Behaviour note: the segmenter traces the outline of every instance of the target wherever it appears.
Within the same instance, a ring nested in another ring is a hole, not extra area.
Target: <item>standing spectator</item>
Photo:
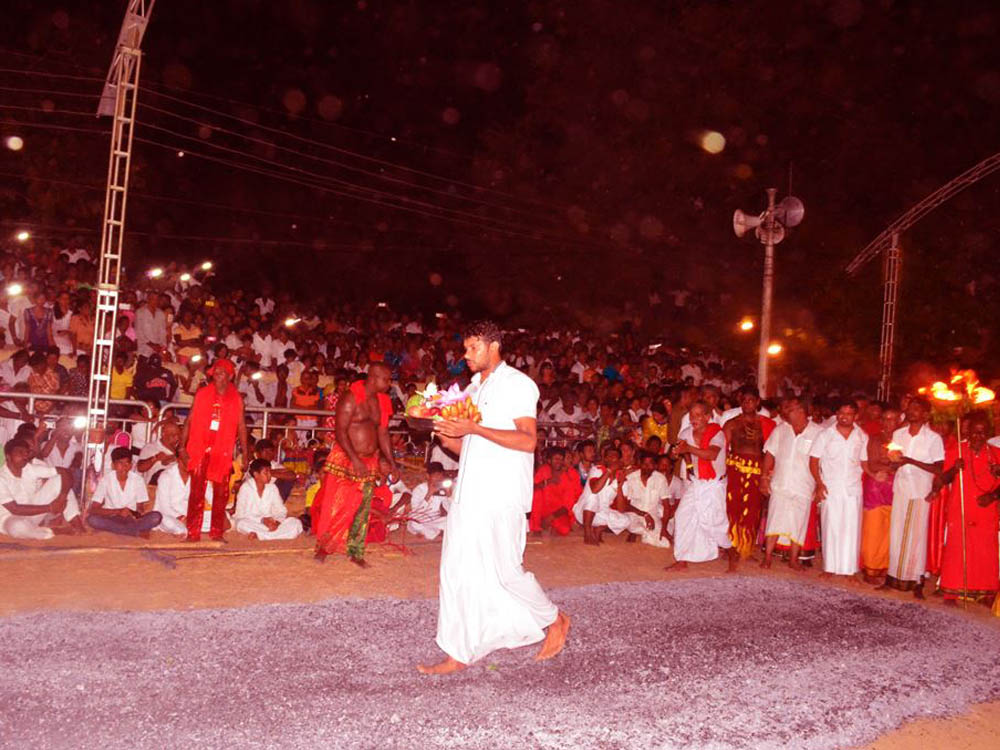
[[[250,457],[244,413],[243,401],[232,381],[235,375],[235,369],[231,361],[225,359],[216,361],[211,370],[212,382],[198,391],[182,433],[180,459],[192,474],[187,518],[188,540],[199,541],[201,536],[206,484],[211,482],[213,490],[210,536],[213,540],[223,540],[226,507],[229,487],[229,477],[233,467],[234,444],[238,438],[244,462],[248,462]]]
[[[152,354],[146,361],[137,365],[134,383],[134,393],[139,400],[153,402],[159,405],[172,399],[177,387],[176,379],[171,371],[163,367],[161,359],[159,354]]]
[[[88,299],[77,303],[76,310],[70,319],[68,333],[72,341],[74,353],[82,354],[88,354],[92,351],[94,331],[94,320],[92,307]]]
[[[32,371],[28,378],[28,383],[30,391],[37,394],[57,394],[59,390],[59,378],[57,373],[49,368],[46,353],[35,351],[29,359],[29,365]],[[55,406],[55,402],[44,400],[37,400],[34,409],[39,415],[45,415],[52,411]]]
[[[53,332],[53,317],[52,310],[47,307],[45,293],[39,292],[32,297],[33,305],[23,312],[25,342],[28,348],[34,351],[46,350],[55,344]]]
[[[75,396],[87,396],[89,393],[90,359],[88,355],[84,354],[80,354],[76,359],[77,363],[73,369],[68,371],[68,378],[66,391],[68,395]]]
[[[68,292],[64,291],[58,294],[52,311],[53,315],[53,322],[52,327],[55,343],[61,355],[70,355],[74,353],[74,342],[69,330],[72,316],[72,311],[70,307],[70,296]]]
[[[151,292],[147,295],[146,304],[137,310],[135,316],[135,325],[137,349],[140,358],[146,358],[155,353],[161,354],[166,348],[168,339],[167,332],[168,324],[166,314],[160,307],[160,295],[156,292]]]

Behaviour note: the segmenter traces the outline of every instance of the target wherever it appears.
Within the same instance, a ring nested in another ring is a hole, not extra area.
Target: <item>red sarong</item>
[[[762,498],[760,490],[761,464],[761,456],[748,454],[731,454],[727,459],[728,472],[727,491],[727,514],[729,522],[729,536],[734,548],[738,551],[742,559],[748,558],[751,554],[760,526]]]
[[[349,531],[362,502],[363,485],[367,482],[375,482],[378,478],[378,454],[361,458],[368,470],[367,474],[359,475],[355,472],[352,461],[338,444],[334,443],[324,467],[320,488],[316,495],[311,508],[312,524],[317,540],[317,550],[329,554],[344,550]]]

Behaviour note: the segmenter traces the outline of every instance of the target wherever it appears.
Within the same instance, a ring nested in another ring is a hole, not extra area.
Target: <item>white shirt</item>
[[[150,458],[160,453],[174,454],[170,450],[158,440],[144,446],[137,457],[139,461]],[[158,459],[147,471],[142,473],[145,483],[149,484],[154,475],[170,464],[165,463]]]
[[[570,372],[578,377],[578,382],[582,384],[584,381],[584,374],[587,368],[582,362],[578,361],[573,364],[574,365],[570,368]]]
[[[846,440],[835,426],[824,429],[815,439],[810,452],[810,456],[818,459],[823,482],[829,490],[846,491],[859,496],[862,491],[862,462],[867,462],[868,435],[855,423]]]
[[[915,436],[910,434],[909,426],[900,427],[892,434],[892,441],[902,448],[904,456],[925,463],[933,463],[945,460],[944,447],[942,437],[932,430],[928,424],[924,424]],[[933,483],[933,475],[917,467],[908,464],[902,466],[896,471],[893,482],[894,493],[898,488],[907,498],[916,498],[923,499],[931,491]]]
[[[548,410],[548,419],[553,422],[578,424],[586,420],[585,412],[579,406],[575,404],[571,412],[566,411],[561,401]]]
[[[809,455],[814,441],[823,430],[820,426],[810,421],[797,436],[789,423],[782,423],[774,428],[764,445],[764,452],[771,454],[774,459],[775,466],[771,481],[771,489],[798,496],[811,496],[815,488],[815,481],[809,469]]]
[[[54,445],[47,458],[46,463],[55,468],[60,468],[69,469],[78,454],[82,454],[83,449],[79,440],[75,436],[70,439],[64,453],[60,448],[58,442]]]
[[[153,352],[151,345],[158,345],[165,348],[168,342],[167,331],[167,318],[165,313],[161,308],[153,312],[145,305],[137,310],[135,314],[134,325],[139,356],[150,356]]]
[[[716,446],[720,449],[715,458],[711,463],[714,470],[716,479],[723,479],[726,475],[726,445],[724,432],[720,430],[709,441],[709,446]],[[700,448],[699,442],[695,440],[692,427],[689,425],[678,432],[678,439]],[[700,477],[699,467],[703,459],[696,456],[692,456],[695,468],[695,478]]]
[[[422,482],[411,490],[410,510],[411,520],[424,523],[430,522],[442,516],[442,502],[446,497],[439,494],[429,494],[429,482]]]
[[[271,366],[272,360],[272,342],[270,336],[266,334],[263,335],[259,332],[254,332],[252,340],[252,348],[258,356],[261,366],[266,368]]]
[[[581,500],[585,498],[593,497],[597,499],[601,507],[610,507],[617,495],[619,487],[619,483],[617,479],[611,476],[600,491],[594,492],[591,488],[591,480],[601,478],[607,470],[605,467],[594,464],[588,473],[580,498]]]
[[[14,370],[13,357],[0,364],[0,380],[8,386],[5,390],[12,390],[13,386],[20,382],[26,382],[31,372],[31,368],[26,364],[16,371]]]
[[[154,509],[166,517],[178,518],[187,514],[188,503],[190,488],[190,476],[187,481],[182,481],[178,464],[174,461],[159,477],[155,494]],[[209,499],[212,491],[212,482],[207,482],[206,487],[206,495]]]
[[[284,519],[287,515],[287,510],[274,483],[269,483],[264,486],[262,493],[258,493],[256,481],[251,478],[243,483],[238,491],[234,519],[238,520],[242,519],[259,522],[264,518],[269,518],[279,521]]]
[[[481,436],[467,435],[463,439],[459,471],[452,503],[469,503],[479,508],[505,508],[526,513],[531,510],[533,491],[533,453],[505,448]],[[535,417],[539,391],[532,379],[501,361],[484,383],[481,379],[482,373],[475,374],[467,391],[482,414],[482,426],[505,430],[516,430],[515,419]]]
[[[671,497],[668,481],[664,475],[655,469],[644,484],[641,478],[641,470],[635,470],[626,477],[622,490],[631,505],[640,510],[650,514],[657,518],[661,518],[662,501]]]
[[[58,475],[56,470],[38,462],[33,462],[26,465],[23,469],[20,477],[15,477],[7,464],[0,467],[0,525],[11,513],[4,507],[7,503],[14,502],[21,504],[32,504],[33,499],[38,492],[41,481]]]
[[[129,471],[124,489],[122,486],[115,471],[111,469],[100,477],[91,501],[100,505],[109,510],[127,509],[137,511],[138,505],[148,502],[149,498],[147,489],[140,474],[134,471]]]

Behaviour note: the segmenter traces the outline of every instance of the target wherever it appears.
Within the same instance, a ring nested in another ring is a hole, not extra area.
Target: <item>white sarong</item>
[[[859,571],[862,506],[862,497],[861,492],[841,487],[828,486],[826,498],[820,506],[823,563],[825,572],[840,575],[853,575]]]
[[[675,530],[674,557],[677,561],[703,562],[718,558],[718,549],[731,547],[728,531],[729,525],[726,510],[726,479],[694,479],[688,482],[674,516]]]

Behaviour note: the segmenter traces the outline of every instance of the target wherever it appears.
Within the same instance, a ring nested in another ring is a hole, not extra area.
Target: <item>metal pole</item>
[[[962,555],[963,577],[963,608],[967,609],[968,603],[967,564],[967,537],[964,484],[964,467],[959,469],[958,475],[960,495],[960,518],[962,526]],[[958,461],[963,461],[962,443],[961,422],[962,416],[959,414],[956,419],[956,435],[958,443]],[[974,455],[969,458],[974,461]]]
[[[767,398],[768,374],[768,348],[770,344],[770,330],[773,286],[774,268],[774,241],[773,228],[776,188],[767,188],[768,206],[763,227],[767,237],[765,249],[762,300],[762,308],[760,326],[760,340],[758,358],[758,389],[762,397]]]
[[[901,261],[901,249],[899,245],[899,235],[896,231],[891,237],[891,245],[886,256],[884,284],[884,298],[880,350],[880,375],[878,389],[878,400],[888,401],[891,391],[891,381],[894,352],[894,341]]]

